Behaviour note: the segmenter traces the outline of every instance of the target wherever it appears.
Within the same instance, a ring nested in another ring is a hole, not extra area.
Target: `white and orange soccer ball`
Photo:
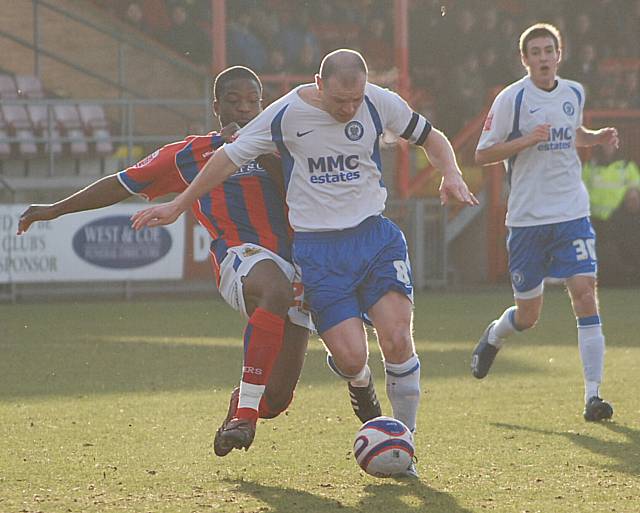
[[[354,456],[360,467],[367,473],[376,477],[391,477],[404,473],[412,462],[414,454],[414,447],[412,434],[405,424],[398,420],[390,417],[381,416],[365,422],[358,431],[354,443]]]

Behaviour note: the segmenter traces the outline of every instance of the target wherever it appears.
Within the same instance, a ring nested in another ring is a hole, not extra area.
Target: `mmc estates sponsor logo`
[[[79,228],[73,237],[72,245],[74,251],[79,257],[87,262],[100,267],[116,269],[130,269],[142,267],[153,263],[159,260],[168,253],[172,245],[172,237],[168,230],[162,227],[152,228],[145,228],[137,232],[131,228],[130,216],[120,215],[101,218],[86,224]]]

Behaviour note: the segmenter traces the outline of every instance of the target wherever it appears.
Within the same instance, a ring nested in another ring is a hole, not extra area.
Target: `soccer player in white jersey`
[[[283,161],[284,178],[290,223],[294,230],[294,261],[301,269],[305,296],[315,317],[316,326],[330,354],[330,367],[350,383],[352,393],[369,389],[371,385],[366,334],[362,319],[365,314],[374,325],[385,362],[387,393],[395,416],[415,431],[420,389],[420,365],[412,337],[412,281],[406,241],[398,227],[382,215],[387,194],[382,178],[379,138],[385,129],[425,149],[431,162],[444,174],[439,193],[444,204],[450,195],[471,206],[478,203],[464,181],[449,140],[396,94],[367,82],[367,66],[361,54],[342,48],[324,57],[314,84],[300,86],[269,106],[265,111],[242,129],[237,140],[217,151],[189,188],[169,203],[139,212],[133,218],[135,228],[171,223],[197,197],[220,182],[240,165],[265,151],[278,151]],[[418,475],[413,464],[406,475]]]
[[[504,161],[510,188],[507,213],[509,268],[515,301],[499,318],[490,323],[473,352],[472,359],[472,373],[477,378],[485,378],[497,353],[507,337],[534,326],[539,318],[543,302],[544,278],[564,279],[570,296],[578,327],[578,343],[583,366],[585,390],[584,417],[588,422],[611,418],[613,414],[612,406],[600,398],[599,387],[603,376],[605,342],[598,308],[596,277],[595,233],[590,222],[588,193],[581,179],[581,163],[576,147],[599,145],[619,146],[616,128],[590,130],[581,125],[585,96],[582,84],[558,77],[557,72],[561,57],[561,35],[553,25],[534,24],[522,33],[519,44],[522,62],[528,73],[524,78],[508,86],[498,94],[487,117],[476,151],[476,162],[482,165]]]

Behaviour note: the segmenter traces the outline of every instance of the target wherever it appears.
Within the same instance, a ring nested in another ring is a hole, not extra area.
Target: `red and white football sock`
[[[261,308],[257,308],[249,319],[244,335],[244,356],[242,380],[240,384],[239,402],[235,418],[257,421],[259,405],[276,358],[282,346],[284,334],[285,319],[275,314]]]

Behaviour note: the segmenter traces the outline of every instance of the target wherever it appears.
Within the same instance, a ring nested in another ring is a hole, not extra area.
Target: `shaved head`
[[[326,55],[323,59],[320,66],[319,73],[320,78],[326,81],[334,76],[341,82],[349,82],[357,80],[363,74],[367,77],[368,71],[367,64],[362,56],[359,52],[348,49],[338,49]]]

